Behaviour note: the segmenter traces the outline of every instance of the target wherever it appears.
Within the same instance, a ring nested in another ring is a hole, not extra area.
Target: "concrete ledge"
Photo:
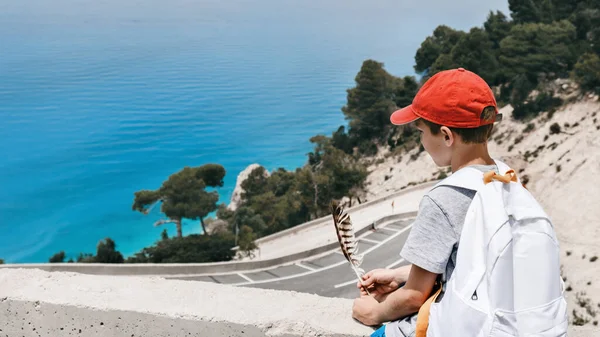
[[[1,326],[0,336],[146,336],[290,336],[368,336],[373,330],[354,321],[351,317],[352,300],[334,299],[293,292],[236,287],[209,283],[168,280],[160,278],[95,276],[70,273],[50,273],[38,270],[4,269],[0,271],[0,318]]]
[[[333,250],[339,247],[339,243],[336,241],[331,243],[300,252],[281,257],[266,260],[234,261],[211,263],[153,264],[146,263],[136,264],[110,264],[88,263],[60,263],[28,264],[12,264],[0,265],[0,270],[17,268],[22,269],[38,269],[51,272],[61,271],[64,272],[74,272],[86,274],[99,275],[179,275],[183,274],[204,275],[245,271],[268,268],[274,266],[296,261]],[[416,212],[406,212],[382,217],[374,222],[376,226],[391,221],[404,219],[416,216]],[[371,229],[371,224],[364,224],[363,227],[356,231],[356,235],[360,235]]]
[[[86,275],[71,273],[50,273],[39,270],[2,269],[0,276],[0,336],[18,336],[29,337],[50,336],[54,337],[71,336],[133,337],[160,336],[236,336],[255,337],[272,336],[291,337],[302,336],[339,337],[369,336],[373,329],[358,323],[351,318],[352,300],[328,298],[302,293],[239,287],[200,282],[192,282],[154,278],[125,276],[119,277]],[[569,336],[574,337],[600,336],[600,329],[588,326],[583,327],[569,326]]]

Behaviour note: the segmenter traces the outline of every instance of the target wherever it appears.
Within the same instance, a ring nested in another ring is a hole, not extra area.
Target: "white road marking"
[[[380,241],[372,240],[373,239],[361,238],[360,237],[359,241],[364,241],[376,244],[380,243]]]
[[[335,285],[334,288],[338,288],[350,285],[355,284],[358,282],[358,279],[349,281],[339,284]]]
[[[305,265],[300,263],[296,263],[297,266],[307,269],[311,271],[315,271],[316,269]]]
[[[254,283],[254,281],[245,275],[241,273],[238,273],[236,274],[243,278],[247,281],[251,283]]]
[[[271,279],[252,282],[254,283],[245,282],[234,284],[228,284],[234,286],[240,286],[252,284],[257,284],[273,282],[286,280],[313,274],[319,272],[334,268],[348,262],[349,261],[344,260],[337,263],[324,267],[320,269],[283,277],[275,279]],[[364,255],[369,253],[395,238],[411,228],[413,224],[411,224],[394,234],[370,248],[366,250],[363,254]]]
[[[386,269],[389,269],[394,267],[400,264],[405,261],[402,257],[401,259],[400,259],[393,263],[387,266]]]

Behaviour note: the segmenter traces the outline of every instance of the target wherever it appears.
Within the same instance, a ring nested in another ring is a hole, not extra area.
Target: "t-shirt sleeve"
[[[445,270],[447,263],[451,256],[453,247],[457,242],[457,238],[453,228],[450,223],[447,216],[435,201],[426,195],[421,201],[418,214],[414,222],[407,240],[400,254],[405,260],[426,270],[433,273],[442,274]]]

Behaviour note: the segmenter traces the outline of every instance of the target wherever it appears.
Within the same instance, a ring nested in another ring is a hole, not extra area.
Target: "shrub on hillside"
[[[578,61],[575,65],[572,74],[576,81],[580,84],[581,88],[588,91],[592,91],[600,93],[600,57],[596,54],[590,53],[586,53],[581,56]]]
[[[121,253],[116,250],[116,244],[111,238],[107,238],[100,241],[97,246],[97,254],[95,255],[88,253],[80,253],[77,258],[77,263],[123,263],[124,259]]]
[[[111,238],[107,238],[99,242],[97,246],[97,253],[95,259],[96,262],[101,263],[123,263],[124,259],[121,253],[116,250],[116,244]]]
[[[534,130],[535,128],[535,124],[533,123],[528,123],[526,127],[523,131],[524,133],[528,133]]]
[[[174,237],[159,241],[153,246],[145,248],[126,260],[127,263],[198,263],[207,262],[228,261],[232,259],[235,253],[232,249],[235,244],[235,236],[229,232],[222,232],[212,235],[191,235],[183,237]]]
[[[518,120],[524,120],[536,117],[539,113],[553,111],[554,109],[562,104],[562,100],[558,97],[554,97],[551,92],[541,92],[533,99],[524,103],[517,103],[514,108],[513,113],[513,117]]]
[[[52,256],[49,260],[49,263],[63,263],[65,259],[65,253],[64,251],[60,251]]]

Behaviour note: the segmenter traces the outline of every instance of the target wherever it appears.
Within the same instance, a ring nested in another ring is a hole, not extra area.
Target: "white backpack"
[[[459,243],[455,268],[445,287],[443,297],[431,303],[427,337],[512,336],[527,336],[554,337],[567,335],[568,317],[567,305],[564,295],[564,283],[560,274],[559,246],[551,221],[536,200],[517,179],[503,182],[494,179],[485,184],[484,173],[476,169],[467,167],[458,171],[438,184],[461,187],[477,191],[468,210]],[[515,173],[505,164],[496,160],[501,175]]]

